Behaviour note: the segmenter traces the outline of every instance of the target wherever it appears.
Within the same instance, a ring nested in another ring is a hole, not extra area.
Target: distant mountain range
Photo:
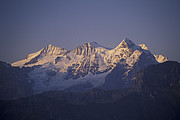
[[[49,45],[37,52],[27,55],[26,59],[12,63],[12,66],[17,67],[25,67],[26,69],[30,69],[27,74],[33,83],[33,90],[34,94],[40,93],[44,91],[55,90],[77,91],[81,91],[94,88],[113,89],[122,89],[131,87],[134,81],[133,80],[135,76],[136,72],[137,72],[143,68],[148,66],[154,64],[162,63],[168,60],[167,57],[160,55],[153,55],[144,44],[137,45],[127,38],[125,38],[116,48],[112,49],[102,46],[95,42],[91,42],[77,47],[77,48],[70,50]]]
[[[162,55],[153,55],[144,44],[136,45],[130,40],[126,38],[114,49],[107,48],[94,42],[87,43],[74,49],[70,50],[49,45],[37,52],[30,54],[23,60],[10,64],[0,61],[0,119],[5,120],[180,120],[180,110],[180,63],[171,61]]]

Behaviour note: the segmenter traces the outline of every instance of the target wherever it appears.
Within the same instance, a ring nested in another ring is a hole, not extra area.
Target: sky
[[[25,58],[29,54],[37,51],[49,44],[70,50],[78,46],[95,40],[97,43],[110,48],[114,48],[126,37],[133,41],[136,44],[145,44],[153,54],[163,54],[171,60],[180,62],[180,6],[180,0],[0,0],[0,61],[11,63]]]

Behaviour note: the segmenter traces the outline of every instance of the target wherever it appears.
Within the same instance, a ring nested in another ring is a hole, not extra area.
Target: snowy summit
[[[94,41],[90,42],[90,44],[96,48],[100,47],[110,50],[110,48],[105,47],[101,45]]]
[[[27,55],[26,59],[18,61],[12,64],[12,66],[27,67],[33,67],[28,74],[31,79],[33,80],[34,84],[34,92],[38,93],[49,90],[63,90],[72,89],[78,85],[82,89],[88,89],[98,87],[103,87],[109,89],[109,85],[113,82],[109,82],[107,78],[111,73],[112,71],[116,70],[120,65],[122,77],[118,79],[125,82],[123,82],[127,88],[131,85],[134,76],[136,72],[145,67],[149,65],[163,62],[168,60],[163,56],[153,55],[144,44],[138,45],[134,44],[132,41],[127,38],[125,38],[118,46],[113,49],[110,49],[99,44],[93,41],[94,42],[87,43],[76,48],[71,50],[69,50],[51,45],[49,45],[41,49],[40,51]]]

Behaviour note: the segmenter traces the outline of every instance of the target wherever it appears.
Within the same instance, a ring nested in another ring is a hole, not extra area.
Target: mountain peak
[[[96,41],[93,41],[89,43],[93,45],[94,43],[96,46],[97,42]]]
[[[82,83],[84,84],[88,84],[88,89],[103,86],[101,85],[106,84],[121,85],[117,88],[126,88],[133,84],[128,81],[134,78],[134,74],[142,68],[146,67],[151,64],[156,64],[155,57],[149,52],[151,51],[146,51],[140,48],[140,46],[135,45],[132,41],[126,38],[117,46],[117,48],[109,50],[104,48],[105,47],[94,41],[84,44],[73,49],[69,51],[63,48],[57,47],[50,44],[45,47],[39,51],[35,53],[28,55],[27,59],[26,59],[13,63],[12,66],[28,67],[32,67],[34,68],[30,72],[29,76],[34,82],[33,88],[35,93],[42,92],[48,90],[56,90],[56,89],[60,90],[72,88],[77,85]],[[108,80],[107,75],[109,76],[110,73],[116,69],[120,71],[114,73],[117,73],[120,75],[117,79],[116,74],[113,79],[114,81],[106,82]],[[158,59],[162,61],[162,57],[157,57]],[[119,84],[120,81],[122,81],[122,85]],[[84,85],[80,85],[80,87],[84,87]],[[34,66],[39,66],[37,67],[33,67]]]
[[[50,46],[54,46],[50,44],[46,45],[50,47]]]
[[[41,50],[41,55],[43,55],[43,56],[48,54],[49,55],[59,55],[63,53],[66,53],[68,51],[66,49],[54,46],[50,44],[48,45]]]
[[[48,45],[43,48],[45,49],[49,49],[54,47],[56,47],[51,44],[48,44]]]
[[[136,46],[130,39],[126,38],[125,37],[123,41],[127,43],[125,44],[127,44],[129,48]]]
[[[101,47],[109,50],[110,48],[105,47],[102,45],[101,45],[94,41],[90,42],[90,44],[96,48]]]
[[[139,46],[135,46],[137,45],[133,43],[130,39],[126,38],[124,38],[122,42],[116,47],[116,49],[125,48],[131,48],[132,50],[136,50],[140,48]]]
[[[160,63],[162,63],[168,61],[168,58],[162,55],[154,55],[155,59]]]
[[[132,41],[126,37],[126,38],[123,39],[124,41],[128,43],[128,42],[131,43]]]
[[[95,47],[99,47],[103,46],[94,41],[93,41],[89,43]]]
[[[144,44],[140,44],[137,46],[139,46],[143,49],[149,51],[148,47]]]

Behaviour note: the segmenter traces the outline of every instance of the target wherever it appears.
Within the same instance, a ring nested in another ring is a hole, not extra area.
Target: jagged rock
[[[151,65],[151,66],[144,69],[137,73],[137,74],[135,78],[135,82],[136,86],[137,86],[142,89],[147,89],[151,91],[154,90],[156,90],[168,88],[173,88],[179,86],[180,86],[180,63],[169,61],[168,61],[161,64],[155,65]]]
[[[34,89],[35,93],[37,93],[49,90],[57,90],[55,89],[61,90],[72,87],[72,86],[85,83],[91,83],[95,87],[99,87],[104,84],[108,90],[113,88],[123,89],[131,86],[133,82],[132,81],[135,76],[136,72],[149,65],[158,63],[153,55],[148,49],[145,45],[137,45],[127,38],[125,38],[118,46],[113,49],[110,49],[98,44],[99,43],[93,42],[87,43],[69,51],[63,48],[56,47],[51,45],[49,45],[37,52],[32,54],[28,55],[26,59],[16,62],[12,64],[13,66],[26,67],[30,67],[39,65],[41,66],[34,69],[28,73],[29,77],[34,80]],[[121,65],[120,75],[117,79],[114,77],[108,77],[110,73],[115,74],[113,73],[117,68],[121,61],[125,61]],[[50,71],[54,69],[59,71]],[[110,81],[117,81],[113,83]],[[114,87],[118,85],[120,87]],[[109,88],[107,87],[109,83]],[[109,82],[108,84],[105,82]]]
[[[154,55],[155,59],[160,63],[162,63],[168,61],[168,58],[162,55]]]
[[[57,57],[55,60],[55,64],[58,64],[56,63],[61,61],[61,57]]]

